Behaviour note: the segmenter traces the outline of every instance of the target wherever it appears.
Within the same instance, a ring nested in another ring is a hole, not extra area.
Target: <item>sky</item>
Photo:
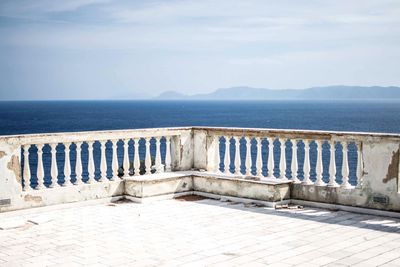
[[[333,85],[400,86],[400,0],[217,0],[173,1],[43,0],[0,0],[0,100],[105,99],[137,99],[156,96],[162,92],[172,90],[186,94],[205,93],[221,88],[236,86],[246,86],[275,89],[302,88]]]

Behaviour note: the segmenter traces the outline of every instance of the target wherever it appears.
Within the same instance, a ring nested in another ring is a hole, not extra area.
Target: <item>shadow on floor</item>
[[[250,212],[254,212],[262,214],[266,214],[276,216],[282,216],[290,218],[294,218],[304,220],[309,220],[322,223],[338,225],[373,230],[390,233],[400,233],[400,219],[395,218],[371,215],[342,211],[337,211],[325,209],[306,207],[303,209],[276,209],[264,207],[257,204],[246,204],[229,201],[219,201],[197,196],[187,196],[175,199],[178,201],[192,201],[202,205],[216,205],[221,207]]]

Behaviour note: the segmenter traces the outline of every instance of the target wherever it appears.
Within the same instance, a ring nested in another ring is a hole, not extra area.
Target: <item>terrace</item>
[[[265,129],[185,127],[114,131],[6,136],[0,138],[0,229],[0,264],[19,265],[48,265],[64,263],[69,265],[109,265],[156,266],[242,264],[292,266],[296,265],[319,266],[328,264],[374,266],[385,264],[396,266],[400,265],[399,234],[400,229],[399,158],[400,135],[390,134],[356,133]]]

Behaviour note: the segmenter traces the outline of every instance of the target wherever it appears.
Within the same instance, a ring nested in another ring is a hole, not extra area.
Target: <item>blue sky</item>
[[[173,90],[188,94],[209,92],[218,88],[242,85],[276,89],[332,85],[365,85],[400,86],[400,1],[378,0],[278,0],[243,1],[229,0],[173,1],[37,0],[33,1],[1,0],[0,5],[0,99],[133,99],[153,96],[167,90]]]

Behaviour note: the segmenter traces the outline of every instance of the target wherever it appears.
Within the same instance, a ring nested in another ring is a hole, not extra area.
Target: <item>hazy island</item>
[[[301,89],[278,89],[255,88],[242,86],[238,87],[222,88],[210,93],[204,94],[187,95],[174,91],[166,91],[155,98],[158,100],[329,100],[338,99],[336,100],[379,99],[400,99],[400,87],[393,86],[389,87],[373,86],[369,87],[361,86],[338,86],[316,87]]]

